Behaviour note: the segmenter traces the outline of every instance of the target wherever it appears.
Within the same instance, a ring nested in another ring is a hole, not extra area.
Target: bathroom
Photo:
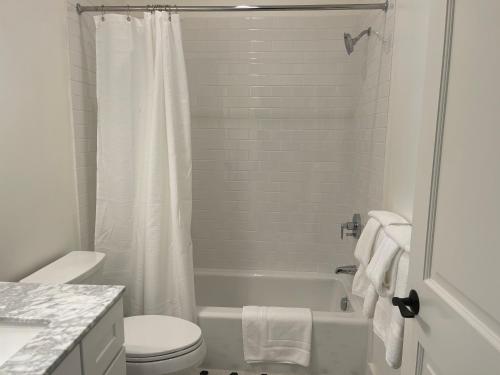
[[[496,19],[500,6],[495,0],[345,0],[179,0],[173,3],[157,0],[5,0],[0,17],[0,81],[2,122],[0,131],[0,374],[164,375],[168,374],[233,375],[285,374],[320,375],[500,374],[500,305],[495,298],[500,241],[493,230],[498,222],[500,174],[497,166],[500,110],[497,101],[500,27]]]

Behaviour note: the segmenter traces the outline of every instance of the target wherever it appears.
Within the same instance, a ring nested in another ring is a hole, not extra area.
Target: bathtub
[[[286,272],[260,272],[205,269],[196,269],[195,274],[195,284],[198,309],[198,321],[208,348],[207,356],[201,367],[267,373],[321,374],[338,375],[364,375],[366,371],[368,334],[368,320],[362,316],[360,300],[350,294],[351,276],[345,275],[314,274]],[[248,364],[244,363],[241,325],[242,305],[260,305],[290,307],[309,307],[313,312],[313,329],[311,363],[307,369],[300,366],[280,364]]]

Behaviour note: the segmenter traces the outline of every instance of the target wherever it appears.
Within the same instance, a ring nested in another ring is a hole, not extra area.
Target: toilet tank
[[[92,284],[97,285],[102,283],[102,269],[105,257],[105,254],[91,251],[73,251],[24,278],[19,282],[49,284],[62,284],[66,283],[75,284]]]

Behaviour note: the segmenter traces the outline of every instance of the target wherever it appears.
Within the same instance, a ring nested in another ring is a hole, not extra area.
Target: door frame
[[[433,250],[434,234],[441,162],[448,90],[453,35],[455,0],[434,0],[429,8],[429,26],[424,89],[424,98],[422,108],[424,112],[418,151],[418,160],[414,204],[414,223],[422,224],[421,228],[426,230],[425,236],[413,236],[411,244],[412,251],[410,257],[410,271],[408,283],[408,289],[416,288],[419,281],[429,278],[430,274]],[[419,319],[407,319],[405,323],[405,332],[403,354],[403,361],[401,371],[401,375],[421,375],[423,370],[423,348],[416,342],[415,327]]]

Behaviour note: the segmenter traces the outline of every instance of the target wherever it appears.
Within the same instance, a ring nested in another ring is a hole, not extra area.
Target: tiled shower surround
[[[287,270],[331,272],[336,265],[352,263],[353,239],[340,240],[340,223],[351,219],[357,192],[368,193],[374,189],[372,205],[381,197],[382,186],[355,188],[354,182],[359,179],[355,171],[371,161],[357,155],[371,140],[363,128],[372,126],[371,119],[360,117],[365,105],[360,99],[365,78],[373,79],[366,65],[366,41],[360,42],[351,56],[346,55],[342,33],[347,32],[357,35],[366,18],[366,14],[332,12],[319,14],[301,12],[251,16],[188,16],[184,18],[183,27],[192,112],[193,165],[193,234],[196,267]],[[378,183],[383,184],[383,149],[381,169],[376,172]],[[384,145],[385,129],[376,138]]]
[[[183,36],[188,74],[192,115],[193,185],[193,214],[192,227],[195,267],[331,272],[335,265],[352,263],[353,239],[340,240],[340,223],[350,219],[355,211],[381,206],[385,136],[384,108],[378,107],[376,116],[380,120],[375,124],[371,103],[379,97],[379,78],[371,70],[378,69],[376,52],[371,53],[365,39],[357,44],[353,54],[347,57],[343,42],[343,32],[359,33],[367,21],[367,12],[281,12],[264,14],[184,14],[182,18]],[[77,158],[83,249],[92,249],[95,205],[95,124],[93,108],[84,111],[88,119],[79,120],[80,110],[74,106]],[[96,58],[91,54],[74,53],[77,38],[71,38],[72,66],[81,64],[79,59]],[[79,87],[95,88],[95,75],[87,74],[83,87],[77,78],[72,91],[77,94]],[[82,30],[84,40],[93,40],[92,31]],[[372,167],[376,167],[365,178],[361,173]],[[90,102],[96,99],[93,94],[88,94]],[[90,64],[88,70],[96,69]]]
[[[359,100],[354,117],[355,147],[355,163],[353,181],[354,197],[353,208],[364,215],[364,219],[366,222],[366,213],[371,209],[381,207],[383,196],[383,190],[385,155],[391,72],[393,33],[394,29],[394,9],[392,5],[386,14],[378,12],[371,13],[364,19],[362,29],[372,26],[373,32],[367,43],[363,77]]]

